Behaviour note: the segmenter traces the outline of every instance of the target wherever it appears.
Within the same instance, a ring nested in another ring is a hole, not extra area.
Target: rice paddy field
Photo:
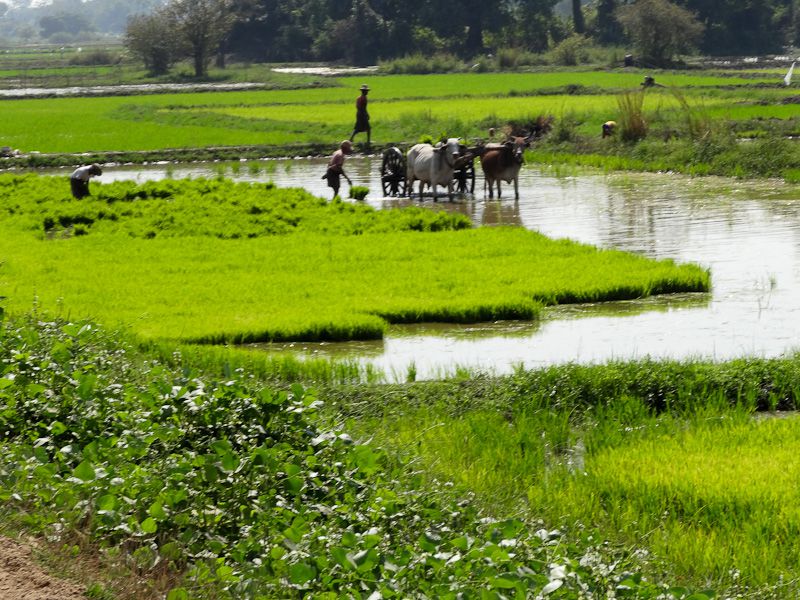
[[[577,132],[596,134],[601,123],[616,116],[618,92],[639,89],[645,72],[620,72],[572,71],[556,73],[500,73],[411,76],[371,76],[320,80],[318,86],[309,86],[307,76],[292,83],[292,76],[286,74],[281,86],[302,88],[239,92],[214,92],[92,98],[47,98],[4,101],[5,113],[15,117],[3,123],[3,143],[24,152],[63,153],[129,151],[212,146],[248,146],[333,145],[351,130],[358,87],[366,81],[372,87],[370,109],[374,130],[373,142],[383,144],[416,141],[420,136],[444,133],[472,138],[485,137],[488,127],[545,115],[576,123]],[[791,88],[779,89],[772,75],[766,78],[670,73],[658,74],[658,81],[667,87],[649,91],[644,109],[655,120],[682,120],[680,105],[669,90],[680,90],[690,104],[732,119],[775,116],[776,106],[794,94]]]
[[[796,598],[800,592],[797,497],[800,377],[797,357],[709,363],[637,362],[552,367],[499,377],[461,371],[446,380],[387,385],[348,365],[271,363],[231,343],[258,340],[380,338],[389,322],[536,319],[543,306],[709,289],[714,275],[703,268],[556,240],[517,228],[474,228],[466,217],[412,207],[379,212],[356,202],[326,201],[302,191],[211,179],[97,185],[88,199],[73,201],[65,178],[15,172],[0,175],[0,518],[5,529],[55,540],[56,548],[130,569],[139,598],[641,598],[645,599]],[[549,162],[577,156],[609,158],[618,141],[599,147],[599,124],[617,115],[619,93],[640,88],[645,72],[576,71],[337,78],[318,83],[286,75],[278,90],[3,100],[2,142],[26,153],[66,154],[253,146],[279,154],[307,144],[333,148],[350,130],[357,87],[369,83],[374,144],[402,143],[443,133],[477,139],[491,126],[553,114],[558,139],[528,155]],[[697,115],[753,133],[752,154],[791,158],[791,141],[773,139],[775,120],[791,128],[795,93],[774,71],[654,73],[664,87],[646,91],[647,120],[679,136]],[[693,155],[652,137],[619,158],[621,168],[655,163],[659,144],[685,164]],[[94,597],[120,597],[113,580],[91,583]],[[797,167],[788,158],[775,172]]]
[[[697,266],[652,261],[631,254],[599,250],[564,240],[556,242],[521,228],[470,229],[466,217],[414,208],[383,212],[357,203],[329,203],[298,190],[278,190],[265,185],[203,180],[136,184],[124,181],[105,187],[91,200],[74,201],[66,196],[64,179],[27,175],[2,178],[5,230],[0,247],[4,295],[9,297],[9,309],[21,310],[35,302],[41,310],[97,319],[109,325],[129,327],[145,338],[206,342],[363,339],[380,338],[388,323],[431,321],[466,322],[536,318],[543,305],[641,297],[656,293],[708,290],[709,274]]]

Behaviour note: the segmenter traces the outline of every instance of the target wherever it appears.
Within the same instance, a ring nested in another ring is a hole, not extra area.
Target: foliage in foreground
[[[228,380],[214,381],[189,372],[176,373],[153,361],[142,361],[127,347],[87,323],[47,322],[7,322],[0,329],[0,399],[0,495],[7,513],[23,513],[26,527],[56,539],[75,530],[87,533],[109,554],[128,558],[144,573],[164,568],[184,574],[182,587],[169,591],[169,600],[209,596],[238,598],[337,597],[503,598],[549,594],[556,599],[620,594],[650,599],[667,590],[625,569],[635,564],[635,557],[615,553],[587,534],[570,544],[563,533],[514,519],[496,519],[480,513],[469,497],[458,497],[445,486],[423,487],[421,476],[378,447],[352,438],[318,418],[319,402],[312,392],[295,386],[289,391],[268,390],[242,372]],[[685,597],[687,591],[678,589],[667,597]]]

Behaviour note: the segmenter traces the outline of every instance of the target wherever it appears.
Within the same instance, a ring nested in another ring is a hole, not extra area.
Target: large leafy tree
[[[758,54],[782,51],[784,45],[791,40],[785,35],[790,30],[793,5],[793,0],[683,0],[682,4],[696,14],[705,27],[705,34],[700,47],[703,52],[716,55],[729,55]]]
[[[367,0],[353,0],[350,11],[346,18],[341,19],[331,22],[322,35],[317,37],[315,48],[316,53],[322,58],[337,60],[344,59],[350,64],[365,65],[374,63],[378,58],[385,54],[386,40],[389,30],[388,24],[381,14],[377,12]]]
[[[334,20],[346,18],[349,13],[349,3],[327,0],[235,0],[234,11],[238,17],[231,32],[228,45],[231,50],[242,56],[257,60],[284,61],[307,60],[311,57],[312,45],[321,32]]]
[[[170,25],[163,14],[158,11],[150,14],[133,16],[129,18],[125,33],[125,44],[131,54],[142,60],[146,68],[151,75],[163,75],[168,71],[179,55],[178,41],[171,30]]]
[[[596,17],[594,25],[594,37],[602,44],[606,44],[619,43],[622,39],[623,34],[620,24],[617,20],[615,15],[618,5],[617,0],[598,0],[596,7]]]
[[[315,59],[340,60],[356,64],[372,63],[383,58],[392,58],[420,51],[448,50],[468,58],[506,44],[538,50],[546,50],[553,19],[553,7],[558,0],[187,0],[172,0],[167,4],[178,38],[190,41],[197,74],[202,74],[212,45],[221,43],[230,51],[252,60],[291,61]],[[226,35],[219,35],[220,28],[203,29],[197,25],[211,22],[229,28]],[[216,10],[221,4],[228,7],[227,12]],[[213,19],[199,18],[208,13],[215,15]]]
[[[500,4],[507,19],[496,28],[494,36],[499,46],[510,46],[527,48],[534,51],[542,51],[547,49],[551,32],[553,28],[553,8],[558,0],[506,0]]]
[[[59,33],[74,35],[93,31],[94,27],[86,15],[80,12],[59,12],[54,14],[43,16],[39,21],[40,28],[42,37],[47,38]]]
[[[484,52],[487,34],[496,33],[509,23],[509,12],[505,5],[505,0],[420,0],[415,11],[417,25],[429,28],[441,38],[449,41],[448,45],[451,50],[466,57],[471,57]]]
[[[572,7],[573,23],[575,33],[581,34],[585,33],[585,23],[582,6],[581,0],[571,0]]]
[[[196,77],[205,77],[210,61],[230,32],[235,20],[232,0],[172,0],[162,11],[178,39],[183,42],[192,61]]]
[[[633,43],[641,61],[652,66],[666,66],[676,55],[689,53],[695,50],[703,33],[704,26],[690,11],[666,0],[639,0],[633,4],[620,7],[616,14],[626,33]]]

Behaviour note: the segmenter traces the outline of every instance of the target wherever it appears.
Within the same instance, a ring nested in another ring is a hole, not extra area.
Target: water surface
[[[572,362],[591,363],[620,359],[661,358],[699,358],[719,360],[745,356],[772,357],[790,353],[800,346],[800,189],[779,181],[742,182],[719,178],[688,178],[672,174],[586,174],[557,177],[537,168],[525,167],[520,176],[520,199],[515,202],[510,185],[501,201],[485,199],[482,190],[472,198],[436,202],[426,198],[421,205],[466,213],[478,225],[517,224],[555,238],[565,237],[602,247],[631,251],[655,258],[697,263],[712,270],[712,293],[657,297],[636,301],[549,308],[540,323],[505,322],[459,326],[431,324],[392,327],[385,339],[377,342],[275,345],[268,348],[291,351],[302,356],[332,356],[370,362],[390,376],[403,379],[411,368],[418,378],[441,376],[460,366],[507,374],[516,366],[532,367]],[[231,170],[230,164],[166,165],[108,168],[100,180],[213,176],[224,170],[226,176],[252,181],[271,180],[282,186],[302,186],[323,197],[331,196],[320,177],[324,170],[324,159],[297,159],[242,164]],[[346,168],[355,184],[369,187],[367,202],[381,209],[411,204],[409,199],[380,198],[380,158],[349,158]],[[483,184],[479,175],[476,190]]]

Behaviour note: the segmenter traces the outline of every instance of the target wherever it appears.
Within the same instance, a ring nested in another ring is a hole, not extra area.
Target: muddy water
[[[419,379],[452,373],[459,365],[504,374],[519,365],[529,367],[568,362],[584,363],[648,357],[725,359],[742,356],[779,356],[800,347],[800,189],[775,181],[748,183],[712,178],[690,179],[675,175],[586,175],[557,177],[532,167],[522,170],[518,202],[510,192],[502,201],[484,199],[482,191],[473,198],[448,202],[425,200],[422,205],[465,212],[479,225],[518,224],[553,237],[566,237],[599,246],[636,252],[652,257],[695,262],[712,269],[712,293],[654,298],[638,301],[550,308],[539,323],[497,323],[462,326],[425,325],[394,327],[380,343],[294,344],[278,348],[304,355],[346,357],[370,362],[393,378],[404,379],[411,369]],[[324,161],[297,158],[291,161],[270,161],[226,169],[225,175],[245,180],[273,180],[277,185],[301,185],[322,196],[330,195],[321,178]],[[203,165],[107,169],[100,181],[215,175],[224,167]],[[381,209],[409,204],[408,200],[380,199],[379,159],[352,158],[347,168],[355,184],[370,187],[368,202]]]

